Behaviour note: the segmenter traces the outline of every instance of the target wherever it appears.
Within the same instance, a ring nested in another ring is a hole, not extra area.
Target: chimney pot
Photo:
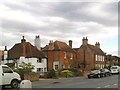
[[[86,38],[84,37],[83,36],[82,43],[83,45],[87,45],[88,44],[88,40],[86,36]]]
[[[24,36],[22,36],[23,38],[21,41],[22,43],[27,41],[24,39]]]
[[[7,51],[7,47],[6,45],[4,51]]]
[[[72,49],[72,40],[69,40],[69,45]]]

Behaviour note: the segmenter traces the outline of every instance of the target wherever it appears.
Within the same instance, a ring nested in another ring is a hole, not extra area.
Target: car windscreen
[[[117,67],[111,67],[111,69],[117,69]]]

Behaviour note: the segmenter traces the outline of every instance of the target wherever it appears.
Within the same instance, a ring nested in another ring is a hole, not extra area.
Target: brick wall
[[[66,52],[66,59],[64,59],[64,52],[66,51],[48,51],[48,69],[53,69],[53,62],[55,61],[59,61],[59,69],[64,68],[62,67],[66,68],[70,68],[70,66],[74,63],[72,62],[76,61],[76,55],[75,51],[73,54],[73,58],[71,60],[70,58],[70,53],[72,52]]]

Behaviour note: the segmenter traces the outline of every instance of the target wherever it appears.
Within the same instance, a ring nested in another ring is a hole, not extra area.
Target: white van
[[[13,88],[18,88],[18,86],[21,80],[20,75],[12,70],[11,68],[6,65],[0,65],[0,86],[4,86],[9,85]]]
[[[111,74],[119,74],[120,72],[120,67],[118,66],[112,66],[111,69]]]

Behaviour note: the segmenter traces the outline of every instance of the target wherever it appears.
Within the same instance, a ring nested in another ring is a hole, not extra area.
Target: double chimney
[[[100,43],[98,42],[96,42],[95,46],[99,48],[100,48]]]
[[[88,40],[87,37],[83,37],[82,42],[83,45],[87,45],[88,44]]]
[[[88,44],[88,40],[87,37],[83,37],[82,42],[83,45],[87,45]],[[100,43],[98,42],[96,42],[95,46],[99,48],[100,48]]]

